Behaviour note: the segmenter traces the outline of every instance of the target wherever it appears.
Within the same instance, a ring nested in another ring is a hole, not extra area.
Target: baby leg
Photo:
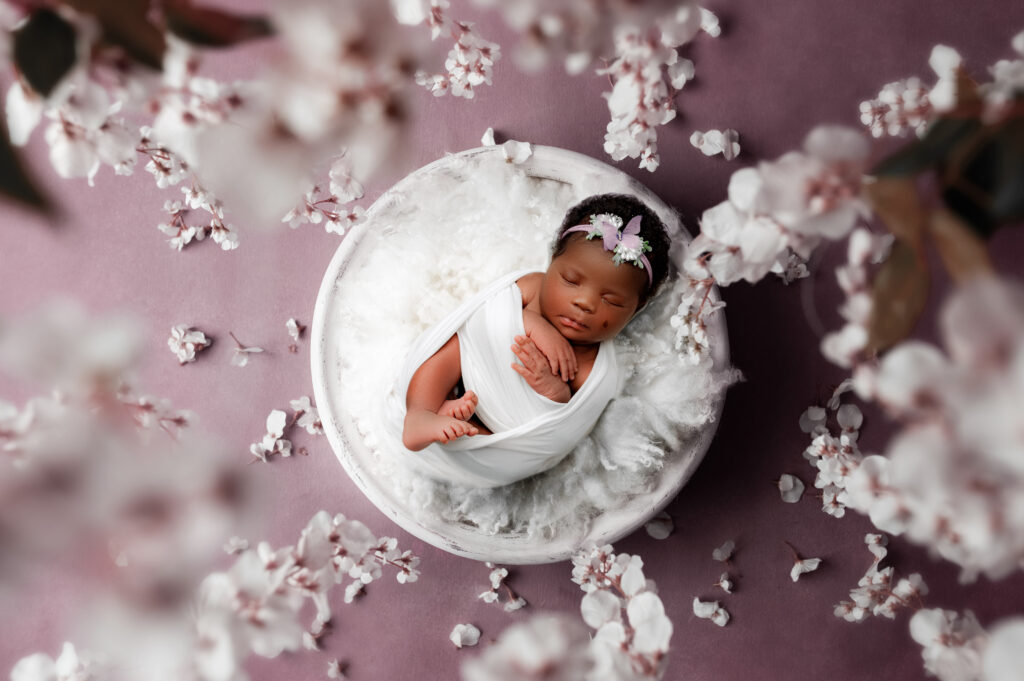
[[[403,431],[403,444],[409,449],[415,451],[421,450],[433,442],[446,442],[466,435],[471,436],[479,432],[477,427],[455,414],[455,410],[448,414],[440,413],[445,405],[448,397],[461,377],[461,360],[457,335],[453,336],[433,355],[420,366],[414,374],[408,386],[406,404],[407,410]],[[465,403],[456,410],[460,416],[465,410]],[[468,394],[464,397],[450,402],[466,402]],[[472,403],[475,410],[475,395]],[[471,410],[466,418],[472,415]]]

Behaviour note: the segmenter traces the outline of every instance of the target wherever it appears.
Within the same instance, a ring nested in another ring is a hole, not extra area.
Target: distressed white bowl
[[[374,216],[394,201],[400,201],[404,191],[422,182],[428,182],[432,172],[461,164],[463,157],[484,154],[502,154],[501,147],[483,147],[444,157],[412,173],[378,198],[368,211],[366,220],[346,236],[326,270],[316,302],[311,332],[311,359],[314,394],[326,435],[332,448],[348,475],[376,507],[409,533],[447,552],[477,560],[506,564],[532,564],[565,561],[583,545],[612,543],[636,530],[673,499],[697,467],[711,443],[722,408],[721,398],[715,406],[715,418],[709,421],[684,456],[670,457],[652,489],[627,501],[621,508],[606,512],[592,522],[587,536],[548,539],[510,533],[494,535],[436,517],[427,517],[394,492],[386,481],[374,476],[373,457],[344,405],[361,397],[347,392],[340,358],[346,353],[337,335],[343,324],[336,301],[344,285],[347,267],[382,242],[382,225],[375,224]],[[688,243],[692,238],[679,224],[675,213],[648,189],[618,169],[584,155],[564,149],[535,145],[531,156],[522,166],[531,177],[570,184],[585,183],[586,192],[631,192],[656,211],[667,225],[679,226],[679,238]],[[710,319],[709,337],[713,339],[712,354],[716,366],[723,367],[728,364],[728,346],[723,313],[719,312]]]

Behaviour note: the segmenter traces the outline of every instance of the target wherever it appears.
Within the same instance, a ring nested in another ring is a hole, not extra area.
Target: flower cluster
[[[323,222],[326,232],[342,235],[350,228],[362,222],[365,217],[365,210],[359,206],[345,207],[350,203],[363,197],[364,193],[363,187],[353,175],[350,161],[343,155],[333,161],[328,174],[329,180],[327,192],[318,183],[305,193],[301,204],[289,211],[282,219],[293,229],[304,223],[319,224]]]
[[[518,610],[527,605],[526,600],[514,592],[505,581],[509,573],[507,568],[496,566],[489,562],[485,564],[490,570],[489,576],[490,588],[480,594],[478,598],[486,603],[495,603],[500,602],[501,594],[503,588],[507,598],[503,607],[505,612],[512,612]]]
[[[841,602],[834,607],[834,614],[850,622],[860,622],[872,615],[893,619],[898,611],[903,608],[912,608],[916,609],[921,607],[921,596],[927,594],[928,590],[920,575],[915,573],[894,583],[894,568],[890,566],[880,569],[879,564],[887,554],[886,544],[888,538],[879,534],[866,534],[865,541],[874,558],[866,573],[858,582],[858,586],[850,591],[850,600]]]
[[[210,574],[201,584],[196,626],[201,645],[197,647],[197,663],[203,677],[208,679],[229,678],[240,670],[242,661],[251,653],[271,658],[286,650],[297,650],[303,642],[304,630],[298,621],[300,609],[306,598],[314,603],[317,613],[305,639],[315,639],[332,617],[327,594],[348,579],[344,601],[349,604],[369,584],[382,577],[382,566],[395,567],[400,584],[417,581],[419,559],[407,551],[399,551],[393,538],[378,538],[363,524],[339,514],[333,516],[321,510],[307,524],[295,545],[275,550],[263,541],[255,549],[242,552],[228,571]]]
[[[584,622],[595,631],[592,647],[595,663],[594,678],[617,679],[658,678],[664,673],[673,626],[665,613],[663,604],[643,572],[643,561],[639,556],[614,553],[611,546],[607,545],[582,552],[573,557],[573,579],[585,593],[581,603],[581,610]]]
[[[847,504],[869,516],[881,531],[905,535],[912,541],[932,547],[939,555],[961,566],[966,580],[982,572],[994,580],[1020,568],[1024,555],[1024,517],[1007,511],[1024,500],[1024,437],[1020,428],[1019,405],[1024,397],[1024,294],[1017,285],[994,279],[980,279],[961,287],[946,303],[941,314],[941,328],[946,351],[920,341],[907,341],[892,349],[879,363],[859,365],[854,384],[862,397],[873,399],[906,426],[890,441],[884,454],[867,457],[846,479]]]
[[[868,270],[870,265],[882,262],[888,254],[893,242],[893,235],[877,235],[860,226],[851,233],[847,246],[847,262],[836,269],[837,281],[846,298],[838,310],[846,322],[840,330],[826,334],[821,343],[822,355],[842,368],[849,368],[860,361],[866,349],[869,337],[868,330],[873,308],[870,280]]]
[[[955,681],[981,679],[996,681],[1009,680],[1018,676],[1024,662],[1024,649],[1020,646],[1024,637],[1024,617],[1014,617],[998,622],[989,631],[983,630],[971,610],[963,613],[939,609],[922,609],[913,616],[910,623],[911,637],[921,646],[925,671],[943,681]]]
[[[614,45],[616,58],[597,73],[609,75],[613,82],[612,91],[605,94],[611,118],[606,131],[604,149],[614,160],[640,158],[640,167],[653,172],[660,164],[657,146],[657,127],[668,123],[676,117],[675,94],[695,75],[692,61],[679,57],[678,49],[692,40],[702,28],[712,35],[718,35],[718,23],[713,14],[693,4],[685,4],[656,22],[656,27],[625,23],[614,28]],[[726,148],[732,151],[731,141]]]
[[[859,430],[863,422],[863,415],[856,405],[849,404],[839,405],[838,401],[832,401],[829,410],[823,407],[809,407],[800,418],[800,428],[812,438],[810,445],[804,450],[803,455],[817,470],[814,486],[822,492],[822,511],[837,518],[843,517],[849,501],[847,489],[850,474],[859,467],[864,457],[858,447]],[[828,425],[828,411],[833,411],[839,429],[833,434]]]
[[[861,122],[866,126],[873,137],[879,138],[885,136],[905,136],[910,131],[921,137],[933,113],[928,96],[928,91],[917,77],[885,84],[875,99],[860,103]]]
[[[472,24],[451,19],[446,12],[448,0],[425,0],[400,0],[395,3],[397,17],[400,22],[414,25],[426,22],[431,29],[432,41],[444,34],[449,35],[454,42],[445,62],[446,74],[429,74],[422,70],[415,73],[415,82],[439,97],[449,93],[456,97],[472,99],[475,93],[474,88],[483,84],[492,85],[493,65],[501,57],[499,45],[483,38]]]
[[[727,200],[705,211],[701,220],[701,232],[690,244],[681,272],[689,285],[672,320],[676,333],[676,347],[695,363],[707,355],[706,318],[723,304],[708,301],[713,284],[727,285],[740,280],[757,282],[771,272],[787,277],[807,258],[822,239],[836,240],[846,236],[866,211],[861,191],[868,150],[867,139],[856,131],[836,126],[821,126],[811,131],[804,142],[804,152],[792,151],[775,160],[734,172],[730,180]]]
[[[137,133],[127,125],[123,116],[124,93],[105,86],[102,80],[119,71],[108,52],[92,50],[99,33],[98,27],[83,17],[69,13],[63,18],[75,31],[76,63],[47,96],[31,91],[22,81],[16,81],[7,92],[6,110],[12,143],[19,146],[26,143],[34,130],[44,117],[50,120],[44,135],[50,149],[50,162],[61,177],[72,178],[87,177],[91,185],[101,165],[111,166],[117,174],[130,174],[136,160]]]
[[[10,674],[11,681],[92,681],[103,678],[103,665],[87,653],[79,653],[71,642],[65,642],[59,656],[55,659],[44,653],[36,653],[20,659],[12,668]]]
[[[494,644],[489,646],[479,657],[467,660],[461,667],[463,681],[578,681],[585,679],[611,679],[590,674],[595,666],[590,652],[591,642],[586,627],[576,619],[566,615],[540,614],[506,629]]]
[[[286,433],[296,426],[305,429],[310,435],[320,435],[324,432],[317,408],[312,405],[308,396],[304,396],[298,399],[289,401],[293,412],[290,422],[285,411],[274,409],[268,416],[266,422],[266,432],[260,441],[250,445],[250,452],[256,459],[265,463],[275,454],[284,457],[290,457],[293,453],[293,446],[291,440],[286,438]],[[301,454],[306,453],[303,447],[296,451]]]
[[[211,446],[191,424],[191,415],[172,409],[168,402],[138,393],[127,380],[136,370],[142,334],[129,321],[110,316],[88,316],[84,310],[63,304],[5,325],[0,335],[0,366],[44,386],[49,396],[31,398],[21,409],[0,400],[0,468],[0,571],[6,579],[36,572],[38,565],[72,564],[77,577],[101,600],[133,622],[138,633],[154,620],[163,621],[187,608],[198,584],[209,570],[219,547],[250,511],[249,486],[239,477],[227,451]],[[58,676],[78,669],[74,651],[66,649],[54,665]],[[120,661],[141,653],[140,649],[127,644],[113,653]],[[49,664],[38,656],[29,665],[38,670]],[[102,618],[107,625],[118,618]],[[104,626],[103,635],[114,634]]]

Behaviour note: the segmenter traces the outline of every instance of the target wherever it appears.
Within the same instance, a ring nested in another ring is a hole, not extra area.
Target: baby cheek
[[[602,327],[603,329],[607,329],[609,325],[608,321],[607,320],[603,322]]]

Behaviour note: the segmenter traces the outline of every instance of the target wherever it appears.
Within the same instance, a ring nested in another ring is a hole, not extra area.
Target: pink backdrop
[[[159,190],[141,167],[127,179],[102,170],[94,187],[54,176],[39,130],[28,147],[30,166],[60,204],[64,215],[49,224],[8,204],[0,205],[0,311],[6,318],[59,295],[76,297],[93,311],[128,310],[145,320],[150,351],[139,385],[197,413],[205,427],[238,451],[239,467],[265,484],[263,537],[276,545],[292,544],[311,515],[320,508],[361,519],[378,534],[391,534],[422,558],[420,582],[399,587],[390,576],[370,586],[368,597],[346,607],[334,593],[335,629],[323,653],[301,653],[270,661],[254,658],[249,667],[253,679],[322,678],[328,658],[344,658],[354,679],[455,679],[460,661],[477,650],[456,650],[446,639],[454,623],[474,622],[491,641],[507,626],[539,611],[578,612],[581,591],[570,581],[569,563],[514,569],[509,582],[531,605],[511,615],[475,599],[488,583],[485,566],[435,550],[399,530],[363,497],[341,468],[324,438],[295,435],[310,455],[249,466],[248,444],[261,437],[268,412],[312,391],[307,340],[291,355],[283,322],[291,316],[309,324],[320,279],[340,240],[317,226],[241,230],[242,247],[230,253],[204,243],[177,254],[156,227],[170,192]],[[874,618],[858,626],[831,614],[871,562],[862,537],[872,526],[856,513],[838,521],[822,513],[812,490],[795,506],[781,503],[774,482],[782,472],[795,473],[809,483],[813,475],[800,455],[807,441],[796,419],[844,376],[822,358],[802,304],[802,286],[767,282],[724,289],[733,359],[747,379],[729,392],[717,439],[695,476],[669,508],[677,529],[667,540],[655,541],[641,531],[619,543],[618,550],[640,554],[675,626],[668,678],[706,679],[923,678],[920,649],[909,637],[905,612],[894,621]],[[702,35],[689,50],[698,76],[678,98],[680,117],[659,132],[663,166],[651,175],[628,160],[619,165],[680,211],[692,232],[700,211],[724,199],[728,176],[741,166],[797,148],[806,132],[820,121],[858,125],[858,104],[888,82],[915,74],[931,80],[927,57],[936,42],[957,47],[975,72],[1010,54],[1009,39],[1024,27],[1024,5],[1013,0],[992,0],[968,6],[958,0],[770,3],[708,1],[725,28],[717,41]],[[408,161],[386,169],[367,188],[366,205],[400,177],[447,152],[475,147],[488,125],[504,136],[571,149],[602,159],[606,81],[599,76],[567,77],[557,67],[535,77],[521,75],[508,59],[514,39],[495,15],[458,3],[454,15],[478,21],[484,35],[502,44],[506,56],[496,65],[495,86],[481,88],[475,101],[421,95]],[[1,616],[0,674],[30,651],[57,653],[65,635],[62,623],[77,593],[73,571],[54,569]],[[954,566],[930,559],[926,551],[895,539],[889,557],[900,573],[921,572],[931,589],[927,605],[974,610],[983,625],[1024,610],[1024,576],[960,586]],[[741,134],[743,156],[732,163],[705,157],[687,143],[692,130],[735,128]],[[217,339],[195,364],[180,367],[165,346],[169,328],[189,322]],[[712,586],[722,570],[710,551],[729,538],[736,541],[737,592],[727,596]],[[822,268],[810,296],[832,328],[838,293],[831,285],[831,268]],[[1019,271],[1024,239],[1006,231],[995,239],[995,257],[1004,271]],[[722,599],[734,619],[723,629],[691,615],[694,597]],[[783,541],[824,560],[823,568],[794,584],[788,576],[791,560]],[[243,369],[230,366],[230,332],[268,351]],[[887,440],[886,419],[870,411],[862,435],[864,452]],[[225,55],[210,62],[222,74],[249,70],[244,55]],[[21,401],[27,389],[5,379],[0,396]],[[934,314],[922,324],[933,338]]]

